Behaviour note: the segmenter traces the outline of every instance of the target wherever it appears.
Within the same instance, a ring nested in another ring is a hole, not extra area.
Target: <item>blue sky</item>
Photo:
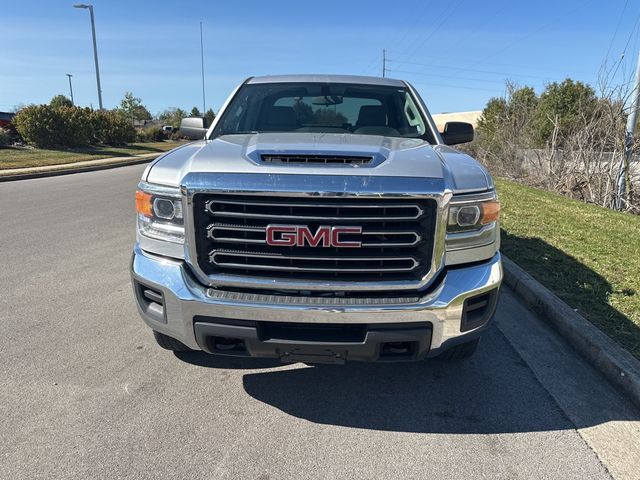
[[[620,83],[633,72],[639,46],[640,4],[635,0],[493,1],[462,0],[346,1],[325,0],[320,2],[292,1],[148,1],[94,0],[103,96],[106,109],[117,106],[125,91],[133,91],[154,114],[168,107],[190,108],[201,103],[199,21],[204,24],[207,106],[217,111],[233,87],[248,76],[284,73],[332,73],[381,75],[382,48],[388,50],[388,76],[409,80],[419,90],[433,113],[481,109],[490,97],[503,94],[506,78],[542,89],[545,83],[570,77],[594,84],[604,60],[615,66],[626,46],[626,55],[616,72]],[[9,110],[17,104],[44,103],[57,94],[68,94],[67,72],[72,74],[76,104],[97,107],[97,99],[88,10],[72,9],[73,1],[4,1],[0,11],[0,110]]]

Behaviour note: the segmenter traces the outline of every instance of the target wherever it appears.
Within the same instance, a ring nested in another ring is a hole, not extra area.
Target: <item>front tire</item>
[[[475,352],[477,348],[480,341],[480,337],[475,339],[452,347],[441,354],[437,358],[448,361],[452,361],[465,359],[471,357]]]
[[[157,343],[161,348],[172,351],[176,352],[180,352],[191,351],[192,349],[188,347],[179,341],[173,338],[156,331],[153,331],[154,337]]]

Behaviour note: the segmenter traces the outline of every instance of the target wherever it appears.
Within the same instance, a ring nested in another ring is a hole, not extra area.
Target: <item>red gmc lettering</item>
[[[307,246],[316,247],[322,245],[322,247],[328,247],[332,246],[337,247],[356,248],[361,247],[361,241],[351,241],[341,240],[340,236],[343,234],[358,234],[362,233],[362,227],[321,226],[313,233],[307,226],[285,225],[270,225],[266,227],[266,244],[273,246]]]
[[[305,240],[307,244],[312,247],[317,247],[322,242],[322,247],[330,247],[332,238],[330,226],[320,226],[314,236],[311,232],[309,228],[300,226],[298,229],[297,246],[305,246]]]
[[[332,227],[332,237],[331,242],[333,246],[337,247],[341,247],[358,248],[362,246],[360,241],[340,241],[340,235],[344,233],[354,233],[359,234],[363,231],[361,227]]]
[[[297,226],[272,225],[266,226],[266,241],[268,245],[281,246],[296,246],[296,234]],[[279,232],[280,234],[279,239],[274,235]]]

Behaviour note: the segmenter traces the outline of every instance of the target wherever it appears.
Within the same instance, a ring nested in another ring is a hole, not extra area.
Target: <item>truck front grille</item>
[[[348,197],[335,198],[317,197],[281,197],[221,194],[195,194],[193,202],[197,260],[201,269],[208,275],[229,274],[257,277],[296,279],[370,281],[419,280],[428,272],[432,257],[437,203],[431,199],[407,200]],[[307,228],[312,234],[322,226],[340,227],[345,226],[361,228],[361,233],[344,233],[340,240],[361,243],[360,248],[350,248],[318,245],[314,247],[306,243],[302,246],[273,246],[267,244],[267,226],[284,225]]]

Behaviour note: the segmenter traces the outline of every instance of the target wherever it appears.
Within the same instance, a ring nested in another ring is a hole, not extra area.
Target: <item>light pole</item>
[[[72,74],[65,74],[68,78],[70,91],[70,95],[72,103],[72,105],[74,105],[75,106],[73,94],[72,85],[72,80],[71,82]]]
[[[205,83],[204,64],[203,43],[202,22],[200,22],[200,26],[201,54],[201,63],[202,85],[202,89],[203,107],[202,116],[204,117],[206,109],[205,94]]]
[[[99,71],[96,38],[93,5],[85,4],[76,4],[73,8],[89,9],[91,21],[93,42],[93,46],[95,65],[97,85],[99,104],[99,109],[102,110],[103,109],[102,96]]]

